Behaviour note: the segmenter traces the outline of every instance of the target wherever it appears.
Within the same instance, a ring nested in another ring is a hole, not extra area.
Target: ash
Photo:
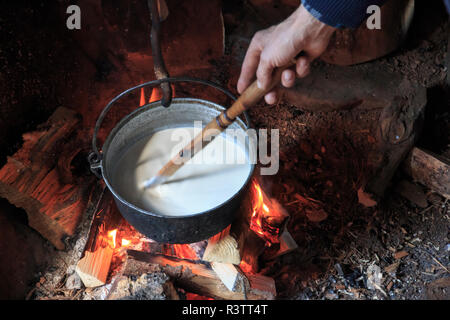
[[[164,285],[170,278],[165,273],[159,272],[153,273],[145,273],[138,277],[136,276],[124,276],[117,280],[117,284],[113,294],[108,299],[121,300],[166,300]]]

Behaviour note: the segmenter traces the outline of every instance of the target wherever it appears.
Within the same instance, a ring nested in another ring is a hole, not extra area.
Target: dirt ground
[[[397,172],[383,200],[375,208],[366,208],[358,203],[357,191],[368,170],[368,155],[374,144],[374,124],[380,115],[378,110],[351,110],[328,112],[312,112],[287,104],[282,98],[275,106],[259,105],[249,112],[253,125],[257,128],[280,129],[280,172],[265,181],[274,196],[284,205],[292,216],[288,228],[299,246],[298,250],[263,266],[263,273],[276,279],[278,299],[450,299],[450,238],[450,202],[419,185],[429,204],[423,209],[398,194],[399,181],[410,180],[401,171]],[[53,22],[32,21],[31,26],[41,24],[49,27],[36,36],[33,27],[13,24],[19,18],[11,12],[0,17],[3,26],[8,26],[23,35],[19,42],[3,33],[0,55],[1,77],[15,80],[0,88],[2,113],[6,105],[8,113],[31,112],[33,121],[21,121],[18,114],[7,121],[17,121],[17,126],[10,126],[0,141],[4,151],[0,156],[0,163],[20,145],[20,134],[43,122],[57,105],[70,104],[67,93],[60,87],[61,77],[70,84],[72,64],[65,64],[63,60],[73,58],[64,41],[51,27]],[[385,68],[427,88],[427,105],[423,130],[418,145],[440,154],[450,155],[450,93],[444,82],[448,67],[445,63],[449,25],[441,4],[418,1],[417,13],[409,37],[401,49],[376,62],[376,68]],[[22,244],[47,258],[18,256],[14,261],[10,260],[11,251],[0,251],[0,260],[22,265],[9,279],[7,283],[21,282],[13,297],[23,299],[48,270],[44,267],[55,253],[41,237],[25,225],[24,219],[15,217],[10,211],[14,209],[5,204],[0,209],[15,228],[12,232],[9,223],[0,223],[0,239],[4,244],[7,233],[11,247],[22,248]],[[241,46],[256,27],[264,25],[264,17],[241,5],[241,1],[227,1],[224,5],[224,18],[227,35],[226,54],[222,60],[213,62],[217,69],[197,75],[226,85],[233,93],[245,48]],[[299,199],[299,195],[310,199],[325,215],[326,219],[314,217]],[[18,12],[21,21],[28,21],[35,16],[32,11],[46,4],[38,0],[33,7]],[[55,43],[55,47],[39,46],[41,39]],[[242,14],[249,14],[248,24],[242,25]],[[16,70],[33,70],[27,77]],[[63,67],[49,70],[49,64]],[[44,82],[41,74],[49,74]],[[36,52],[30,43],[41,49]],[[316,66],[323,66],[324,62],[317,62]],[[366,68],[372,68],[374,64],[368,63]],[[5,113],[2,122],[7,123]],[[39,58],[40,64],[32,63]],[[12,55],[20,50],[21,55]]]

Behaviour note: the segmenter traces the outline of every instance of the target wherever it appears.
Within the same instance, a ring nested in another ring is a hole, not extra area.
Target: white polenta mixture
[[[143,182],[154,176],[163,166],[195,136],[193,127],[161,130],[150,137],[140,140],[128,149],[118,163],[114,172],[113,183],[119,195],[128,202],[144,210],[169,216],[179,216],[199,213],[217,206],[225,202],[238,192],[250,174],[251,166],[243,148],[223,134],[217,137],[176,172],[165,184],[144,190],[142,186]],[[197,128],[195,134],[202,129]]]

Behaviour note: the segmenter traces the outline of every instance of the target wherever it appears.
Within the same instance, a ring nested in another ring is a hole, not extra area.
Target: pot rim
[[[115,190],[111,184],[105,173],[103,162],[106,157],[103,156],[99,166],[101,170],[102,177],[109,190],[110,190],[114,197],[125,205],[143,214],[159,218],[170,219],[177,219],[190,218],[211,213],[230,202],[241,193],[244,188],[246,188],[253,175],[256,164],[250,163],[250,170],[248,175],[241,187],[233,196],[216,206],[205,211],[190,214],[171,216],[145,210],[136,206],[122,198]],[[145,112],[153,108],[162,106],[160,101],[156,101],[133,111],[119,121],[119,122],[108,135],[102,149],[106,150],[104,154],[106,153],[112,140],[120,129],[130,120],[139,113]],[[226,108],[216,103],[206,100],[195,98],[173,98],[171,105],[178,102],[197,103],[205,105],[212,105],[218,109],[225,110]],[[244,130],[251,128],[251,123],[247,124],[239,117],[235,120],[240,121]]]

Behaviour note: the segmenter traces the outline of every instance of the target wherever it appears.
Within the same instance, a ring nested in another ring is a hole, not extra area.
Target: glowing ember
[[[187,292],[186,295],[186,299],[189,300],[215,300],[212,298],[203,296],[192,293]]]
[[[246,262],[245,261],[241,261],[240,265],[239,266],[242,271],[247,274],[252,273],[253,273],[253,269],[251,265],[250,265]]]
[[[176,244],[173,245],[174,255],[180,258],[185,259],[197,260],[197,255],[193,249],[190,245]]]
[[[130,245],[131,243],[131,241],[126,239],[122,239],[121,244],[122,247],[126,247]]]
[[[114,249],[116,246],[116,241],[117,229],[115,229],[110,231],[109,231],[107,235],[108,235],[108,237],[111,241],[111,243]]]

